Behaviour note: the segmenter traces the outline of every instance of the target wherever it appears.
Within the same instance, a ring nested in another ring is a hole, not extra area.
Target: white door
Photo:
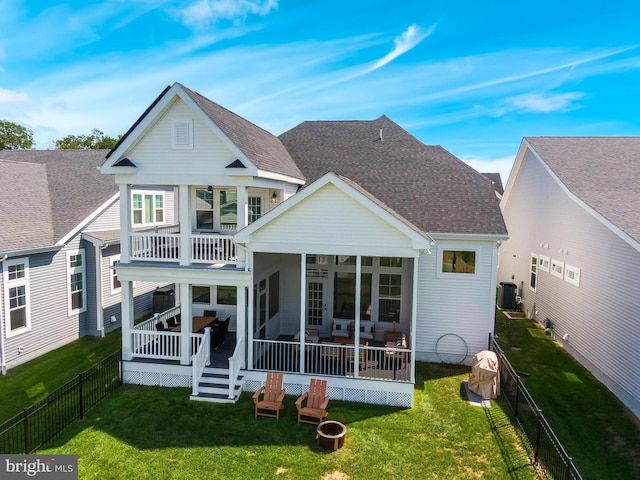
[[[318,329],[322,332],[326,333],[327,329],[327,301],[326,297],[328,293],[328,282],[326,278],[313,278],[307,280],[307,296],[306,323],[307,327]]]

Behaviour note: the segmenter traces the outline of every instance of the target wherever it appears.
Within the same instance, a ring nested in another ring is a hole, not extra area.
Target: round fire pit
[[[342,447],[344,444],[347,429],[345,425],[336,421],[326,421],[319,424],[317,428],[319,446],[326,450],[334,451]]]

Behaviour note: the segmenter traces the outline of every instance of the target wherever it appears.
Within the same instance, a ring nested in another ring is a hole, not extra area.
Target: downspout
[[[97,329],[100,333],[100,337],[105,337],[103,302],[102,287],[102,266],[101,262],[102,250],[110,244],[106,243],[102,246],[95,245],[95,265],[96,277],[95,281],[96,297],[96,311]]]
[[[5,375],[7,370],[6,366],[5,349],[4,340],[5,330],[3,322],[4,317],[3,312],[0,312],[0,374]],[[8,257],[5,253],[0,259],[0,264],[4,262]]]

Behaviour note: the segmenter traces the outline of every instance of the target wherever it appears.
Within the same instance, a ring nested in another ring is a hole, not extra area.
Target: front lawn
[[[79,454],[79,471],[81,479],[201,479],[206,478],[251,479],[394,479],[536,479],[500,401],[492,401],[492,409],[485,409],[469,405],[461,382],[468,378],[469,368],[418,363],[414,408],[409,409],[336,401],[329,402],[329,418],[345,423],[348,429],[345,446],[336,452],[326,452],[317,447],[316,426],[296,423],[295,397],[285,397],[286,406],[280,421],[264,417],[254,418],[251,396],[245,392],[237,404],[215,404],[190,401],[188,389],[124,385],[94,409],[87,418],[68,429],[42,453]]]

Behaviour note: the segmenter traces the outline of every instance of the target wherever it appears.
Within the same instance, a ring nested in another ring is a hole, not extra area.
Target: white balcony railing
[[[177,225],[161,227],[144,230],[133,231],[130,235],[131,241],[131,250],[130,255],[132,261],[179,262],[181,258],[183,247]],[[236,248],[231,235],[194,233],[189,236],[189,243],[185,246],[188,253],[188,261],[192,263],[215,264],[213,263],[232,264],[237,264]]]

